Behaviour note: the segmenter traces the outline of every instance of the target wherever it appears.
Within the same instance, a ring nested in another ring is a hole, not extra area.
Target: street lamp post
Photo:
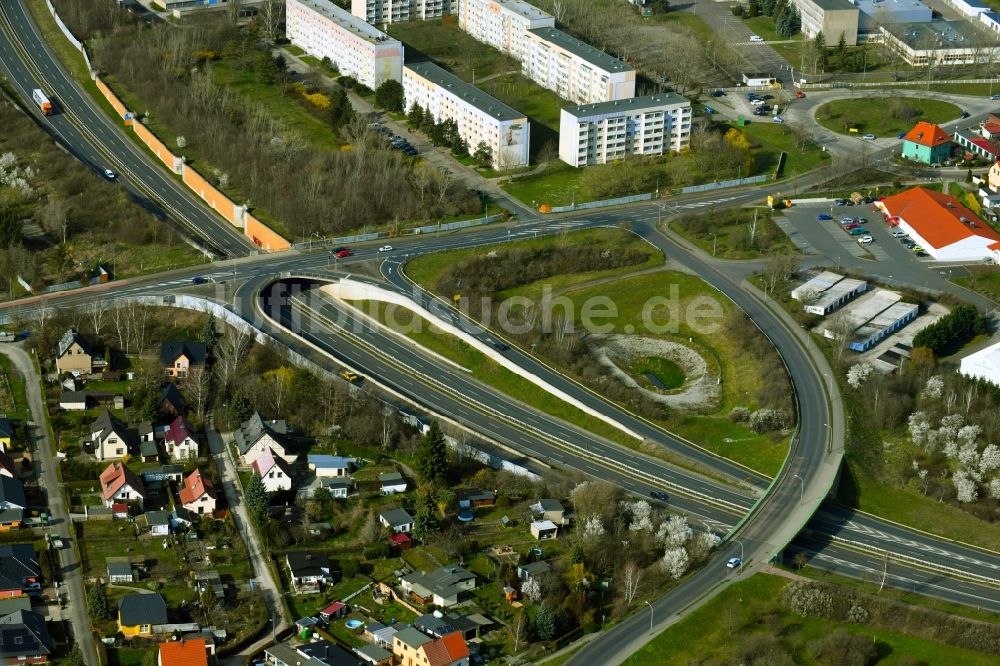
[[[740,560],[740,574],[743,570],[744,554],[744,544],[740,541],[736,540],[736,542],[740,547],[740,553],[741,551]]]
[[[800,504],[804,498],[804,481],[802,477],[795,473],[792,477],[800,479]]]
[[[646,601],[644,602],[650,609],[650,633],[654,632],[653,631],[653,608],[650,602]]]
[[[713,241],[713,249],[712,256],[715,257],[716,255],[716,245],[717,237],[715,233],[711,232],[712,233]]]

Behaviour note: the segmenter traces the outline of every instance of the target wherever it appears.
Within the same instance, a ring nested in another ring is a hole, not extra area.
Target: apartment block
[[[843,33],[846,45],[851,46],[856,45],[860,19],[859,10],[851,0],[792,0],[792,4],[798,9],[801,17],[801,30],[808,38],[814,38],[818,32],[822,31],[827,44],[831,46],[837,44]]]
[[[679,152],[690,143],[692,109],[690,101],[674,92],[656,95],[562,108],[559,137],[559,158],[575,167],[607,163],[634,155],[658,155],[670,152]]]
[[[451,13],[451,0],[351,0],[351,14],[371,24],[388,24],[416,20],[424,20],[438,18]]]
[[[477,40],[512,56],[522,63],[526,62],[528,49],[528,31],[540,28],[555,28],[555,18],[523,0],[460,0],[458,7],[458,26]]]
[[[431,113],[438,123],[450,118],[456,122],[460,136],[467,142],[470,152],[475,151],[480,142],[484,142],[491,148],[496,169],[507,169],[527,165],[529,160],[530,126],[524,115],[430,62],[406,64],[403,68],[403,84],[406,109],[419,105]]]
[[[522,70],[526,76],[565,99],[576,104],[588,104],[632,98],[635,94],[636,71],[621,61],[555,28],[545,27],[527,31],[527,58],[522,61]]]
[[[402,77],[403,47],[401,43],[369,24],[345,11],[328,0],[286,0],[286,33],[291,42],[316,58],[329,57],[342,74],[351,76],[369,88],[376,89],[380,84],[389,79],[400,81]]]

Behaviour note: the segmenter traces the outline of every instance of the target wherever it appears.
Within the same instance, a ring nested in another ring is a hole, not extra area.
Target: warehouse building
[[[953,196],[917,187],[874,203],[891,226],[897,226],[904,231],[933,258],[940,261],[981,261],[989,257],[1000,263],[1000,235]]]
[[[890,306],[856,329],[849,346],[853,351],[865,352],[893,333],[901,329],[916,318],[919,310],[916,304],[898,302]]]
[[[431,114],[438,123],[450,118],[456,122],[459,134],[468,145],[470,152],[475,151],[481,141],[492,149],[494,169],[508,169],[527,165],[529,160],[530,126],[524,115],[430,62],[406,64],[403,68],[403,85],[406,109],[419,105]]]
[[[828,45],[836,45],[843,33],[846,45],[851,46],[857,45],[857,40],[859,21],[859,9],[849,0],[792,0],[792,4],[799,10],[801,21],[801,31],[810,39],[815,37],[818,32],[822,31]]]
[[[458,26],[477,40],[512,56],[521,63],[526,63],[528,56],[528,30],[556,27],[554,17],[522,0],[462,0],[458,7]]]
[[[935,21],[923,23],[903,23],[882,25],[879,29],[885,45],[899,54],[908,63],[915,66],[980,64],[995,61],[997,57],[996,39],[986,31],[969,21]]]
[[[893,23],[915,23],[928,22],[932,20],[932,9],[920,0],[854,0],[854,4],[859,10],[859,32],[866,33],[877,33],[878,26]]]
[[[996,385],[1000,385],[1000,343],[996,343],[961,359],[959,372],[967,377],[984,379]]]
[[[636,71],[621,61],[555,28],[544,27],[527,30],[527,57],[522,62],[522,71],[527,77],[569,101],[578,104],[587,104],[631,98],[635,95]]]
[[[790,295],[794,299],[804,303],[804,310],[809,313],[824,316],[835,310],[867,290],[867,283],[862,280],[844,278],[839,274],[828,271],[823,271],[792,290]]]
[[[561,110],[559,141],[559,158],[574,167],[606,163],[633,155],[658,155],[670,152],[679,152],[690,144],[691,118],[691,102],[674,92],[664,94],[577,106],[566,107]]]
[[[827,318],[822,325],[824,337],[831,339],[846,338],[853,340],[854,335],[857,330],[900,301],[901,296],[897,293],[882,289],[875,289],[845,307],[834,316]]]
[[[374,90],[386,80],[400,81],[402,77],[403,47],[401,43],[327,0],[287,0],[286,11],[286,33],[291,42],[316,58],[329,57],[342,74],[351,76],[367,87]]]

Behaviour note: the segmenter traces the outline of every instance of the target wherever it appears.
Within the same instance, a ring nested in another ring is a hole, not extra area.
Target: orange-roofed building
[[[137,502],[141,509],[145,495],[145,490],[142,480],[129,468],[118,462],[114,462],[101,473],[100,480],[105,506],[110,507],[117,503]]]
[[[183,487],[179,489],[179,497],[184,508],[194,514],[213,514],[216,508],[216,497],[210,479],[204,478],[199,470],[195,469],[192,473],[185,478]]]
[[[875,203],[889,224],[897,226],[904,231],[934,259],[942,261],[980,261],[989,257],[1000,263],[1000,235],[953,196],[917,187],[896,195],[885,198]]]
[[[425,644],[421,648],[426,657],[426,664],[430,666],[468,666],[470,654],[468,646],[461,633],[456,631],[443,636]]]
[[[903,143],[903,150],[902,154],[904,158],[930,165],[945,161],[951,156],[952,146],[952,137],[936,124],[920,121],[905,135]]]
[[[157,662],[158,666],[208,666],[206,643],[204,639],[190,639],[159,643],[158,657]]]

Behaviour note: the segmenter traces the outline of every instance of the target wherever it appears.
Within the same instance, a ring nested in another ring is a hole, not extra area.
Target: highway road
[[[0,3],[0,70],[16,90],[37,121],[53,135],[69,152],[100,175],[106,167],[112,169],[138,203],[160,219],[168,217],[189,234],[198,239],[198,244],[219,256],[239,257],[255,252],[256,248],[242,232],[221,218],[185,187],[152,156],[126,136],[122,123],[112,120],[67,72],[42,38],[27,9],[20,1]],[[31,90],[41,87],[54,102],[56,113],[44,117],[31,102]]]

